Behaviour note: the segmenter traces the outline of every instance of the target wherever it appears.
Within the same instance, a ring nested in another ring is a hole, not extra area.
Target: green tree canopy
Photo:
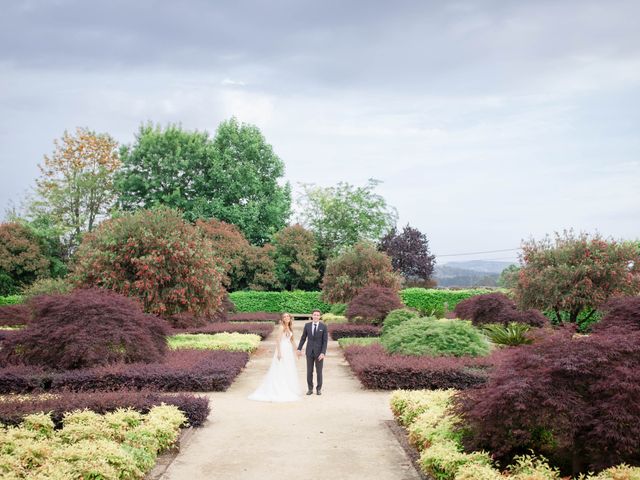
[[[274,248],[273,256],[275,263],[276,275],[283,288],[289,290],[317,288],[320,274],[316,267],[317,261],[317,247],[315,237],[311,231],[306,230],[303,226],[297,224],[292,226],[285,227],[274,236],[272,244]]]
[[[207,132],[189,132],[176,125],[170,125],[163,129],[149,124],[141,126],[134,143],[121,149],[122,168],[117,181],[120,207],[127,210],[165,205],[180,209],[186,219],[192,222],[200,218],[215,218],[237,225],[251,243],[261,245],[284,226],[290,213],[291,197],[289,183],[282,183],[284,164],[255,125],[242,124],[233,118],[220,124],[213,139]]]
[[[387,232],[393,228],[397,220],[397,213],[395,209],[387,204],[385,199],[374,191],[376,187],[380,182],[374,179],[370,179],[364,187],[357,187],[345,182],[340,182],[334,187],[325,188],[312,185],[304,185],[305,191],[301,199],[301,219],[303,224],[313,230],[317,236],[321,250],[321,255],[326,258],[337,254],[361,241],[376,242]]]

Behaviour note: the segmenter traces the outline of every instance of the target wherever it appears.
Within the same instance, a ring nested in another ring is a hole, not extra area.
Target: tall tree
[[[0,295],[6,295],[18,293],[23,288],[40,278],[45,278],[49,276],[50,262],[43,251],[41,243],[28,227],[18,223],[1,223],[0,228]]]
[[[274,250],[273,255],[275,263],[276,275],[282,286],[288,290],[304,289],[317,287],[317,281],[319,277],[319,272],[316,267],[317,259],[317,252],[316,239],[312,232],[297,224],[286,227],[274,235],[272,243]]]
[[[312,185],[304,185],[305,190],[300,202],[302,223],[313,230],[319,241],[322,257],[327,258],[337,254],[361,241],[377,242],[379,238],[394,226],[397,220],[397,213],[395,209],[387,204],[385,199],[374,191],[376,187],[380,182],[374,179],[370,179],[364,187],[357,187],[345,182],[340,182],[334,187],[325,188]]]
[[[420,282],[424,283],[430,280],[434,270],[435,262],[435,256],[430,254],[427,236],[414,228],[407,224],[400,234],[395,227],[382,238],[379,244],[379,249],[388,254],[391,258],[394,269],[402,274],[408,282],[415,283]]]
[[[37,197],[30,207],[33,217],[48,215],[57,227],[63,231],[68,254],[79,245],[81,235],[94,229],[101,216],[105,215],[113,205],[115,198],[113,183],[114,175],[120,164],[117,148],[117,142],[107,134],[98,134],[85,128],[76,128],[75,136],[65,131],[61,139],[54,141],[55,148],[51,156],[44,156],[44,162],[39,166],[42,176],[37,181]]]
[[[591,236],[583,232],[577,236],[571,231],[565,231],[561,234],[556,233],[554,240],[547,236],[542,241],[531,240],[523,243],[521,258],[522,264],[514,290],[517,301],[522,308],[533,308],[554,312],[557,321],[561,322],[566,314],[569,321],[575,323],[582,314],[582,322],[587,322],[597,309],[612,297],[640,294],[640,255],[635,244],[628,242],[619,242],[603,238],[598,234]]]
[[[186,220],[193,221],[202,218],[215,218],[238,226],[246,238],[253,244],[261,245],[285,225],[290,213],[291,197],[289,183],[280,184],[284,174],[284,165],[255,125],[242,124],[233,118],[220,124],[213,139],[205,132],[189,132],[176,125],[170,125],[165,129],[148,124],[140,127],[134,144],[121,148],[123,167],[117,183],[120,194],[119,202],[123,209],[149,208],[159,204],[181,209]]]

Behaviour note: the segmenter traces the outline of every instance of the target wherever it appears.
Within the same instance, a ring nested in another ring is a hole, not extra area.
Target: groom
[[[302,356],[302,348],[306,340],[309,340],[306,347],[307,377],[308,390],[307,395],[313,394],[313,370],[315,365],[317,376],[317,395],[321,395],[321,391],[323,380],[322,372],[323,366],[323,361],[326,354],[328,339],[328,335],[326,325],[320,321],[321,312],[315,309],[312,314],[312,322],[306,323],[297,350],[298,357]]]

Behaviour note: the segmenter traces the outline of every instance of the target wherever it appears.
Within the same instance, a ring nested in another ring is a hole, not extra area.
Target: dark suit
[[[313,389],[313,370],[315,365],[317,376],[317,388],[319,391],[322,387],[323,381],[322,371],[323,367],[323,360],[318,360],[318,355],[326,353],[328,342],[328,334],[326,325],[322,322],[318,322],[317,330],[315,336],[313,334],[313,322],[309,322],[305,324],[301,338],[298,346],[298,350],[302,350],[304,343],[308,340],[305,351],[307,363],[307,382],[309,391]]]

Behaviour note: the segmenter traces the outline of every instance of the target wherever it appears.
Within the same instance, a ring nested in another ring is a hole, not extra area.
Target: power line
[[[463,253],[448,254],[438,255],[434,255],[437,257],[450,257],[455,256],[476,255],[490,253],[497,253],[502,252],[517,251],[522,249],[520,248],[514,248],[510,249],[504,249],[488,251],[473,252]]]

